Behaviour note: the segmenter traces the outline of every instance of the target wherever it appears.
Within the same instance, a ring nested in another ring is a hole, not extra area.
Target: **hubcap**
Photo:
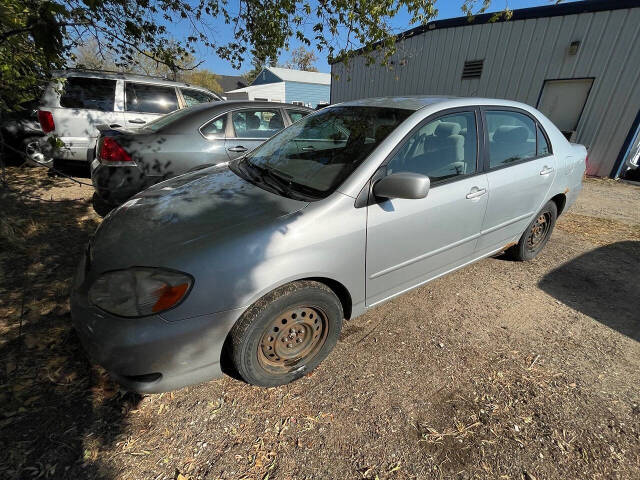
[[[550,226],[550,216],[547,212],[539,216],[536,220],[532,227],[531,232],[527,240],[527,245],[528,249],[534,251],[539,248],[546,237],[548,233]]]
[[[294,370],[298,364],[315,356],[324,344],[328,331],[326,317],[323,312],[315,308],[303,306],[294,308],[278,316],[270,323],[262,337],[257,351],[259,361],[264,368],[282,373]]]

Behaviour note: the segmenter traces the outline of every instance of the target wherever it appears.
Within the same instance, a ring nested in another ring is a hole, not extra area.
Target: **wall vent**
[[[482,73],[484,60],[472,60],[468,61],[465,61],[463,70],[462,75],[462,79],[480,78]]]

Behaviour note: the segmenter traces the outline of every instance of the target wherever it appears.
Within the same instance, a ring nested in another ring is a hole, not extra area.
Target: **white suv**
[[[38,112],[39,121],[44,132],[56,136],[64,144],[53,153],[56,160],[70,160],[88,162],[92,160],[98,132],[97,125],[107,125],[113,128],[137,128],[156,118],[180,108],[185,108],[195,104],[222,100],[217,95],[203,88],[153,77],[132,74],[82,70],[67,70],[54,73],[54,79],[47,87]]]

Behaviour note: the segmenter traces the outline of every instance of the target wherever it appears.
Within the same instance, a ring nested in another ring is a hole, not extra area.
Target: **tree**
[[[365,53],[384,52],[374,56],[382,62],[386,62],[395,49],[395,35],[388,21],[401,10],[409,12],[409,23],[425,23],[436,15],[435,0],[362,0],[358,2],[338,0],[244,0],[238,3],[225,0],[201,0],[194,2],[187,0],[0,0],[0,111],[14,111],[20,102],[38,96],[53,69],[64,67],[74,49],[93,39],[101,52],[109,52],[117,66],[129,66],[145,58],[166,66],[174,74],[182,69],[185,57],[194,54],[196,45],[200,44],[239,69],[246,57],[255,57],[261,64],[278,57],[279,52],[288,47],[292,38],[331,57],[349,58],[353,49],[362,45],[374,45]],[[190,31],[184,38],[172,43],[166,25],[181,20],[190,25]],[[234,29],[232,37],[216,35],[214,20],[228,24]],[[465,0],[465,11],[472,13],[472,7],[478,3],[480,12],[487,8],[490,0]]]
[[[315,53],[304,48],[304,46],[301,46],[291,52],[291,57],[290,61],[285,64],[285,67],[295,69],[314,72],[318,71],[316,67],[315,68],[315,63],[317,60]]]
[[[197,70],[189,71],[182,73],[182,77],[181,80],[187,83],[203,87],[209,90],[219,94],[223,93],[223,89],[218,81],[219,77],[212,72],[206,69],[199,69]]]

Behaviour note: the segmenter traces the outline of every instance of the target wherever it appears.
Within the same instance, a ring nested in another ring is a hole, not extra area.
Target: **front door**
[[[478,144],[477,113],[473,111],[456,111],[425,122],[410,134],[386,165],[386,174],[398,172],[412,172],[427,175],[431,181],[431,187],[426,198],[416,200],[400,199],[383,200],[368,206],[366,265],[366,289],[367,305],[371,306],[464,264],[473,258],[487,203],[487,178],[478,168]]]
[[[508,243],[517,240],[547,199],[548,193],[556,173],[556,163],[545,134],[541,128],[533,118],[521,111],[495,109],[484,111],[487,151],[485,165],[488,180],[489,198],[478,249],[480,253],[486,253],[504,246]]]

